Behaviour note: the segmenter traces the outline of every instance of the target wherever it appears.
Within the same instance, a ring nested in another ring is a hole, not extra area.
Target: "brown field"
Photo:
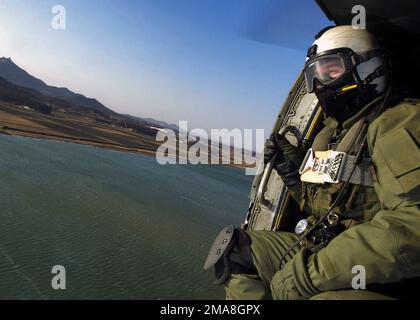
[[[52,115],[46,115],[36,111],[26,109],[22,106],[18,106],[0,101],[0,134],[16,135],[41,139],[57,140],[125,152],[133,152],[151,156],[155,156],[157,149],[161,143],[156,141],[154,136],[137,133],[130,129],[121,128],[103,122],[98,119],[82,115],[56,112]],[[229,166],[244,168],[250,166],[245,164],[241,165],[233,164],[233,157]],[[181,158],[185,158],[185,155],[177,155]],[[209,153],[209,163],[211,157]]]
[[[0,102],[0,133],[14,135],[45,139],[65,141],[74,143],[94,146],[107,149],[130,152],[136,152],[148,155],[154,155],[159,143],[155,141],[155,137],[148,136],[133,132],[129,129],[119,128],[104,124],[91,118],[80,115],[54,113],[54,115],[47,115],[31,110],[27,110],[22,107],[6,103]]]

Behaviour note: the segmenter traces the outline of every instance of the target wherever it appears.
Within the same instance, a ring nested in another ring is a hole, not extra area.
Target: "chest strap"
[[[356,156],[347,155],[345,163],[343,164],[341,176],[341,181],[345,182],[349,180],[351,184],[372,187],[374,186],[374,180],[371,171],[372,166],[372,162],[371,158],[363,158],[360,164],[356,166],[354,173],[351,176],[351,172],[353,168],[354,164],[353,164],[356,158]]]

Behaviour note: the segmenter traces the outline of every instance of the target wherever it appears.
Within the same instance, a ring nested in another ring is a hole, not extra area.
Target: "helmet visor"
[[[333,84],[343,77],[343,75],[347,73],[348,69],[348,65],[342,55],[339,55],[327,55],[308,61],[304,71],[308,91],[313,93],[315,85],[315,79],[317,79],[321,85],[331,85]]]

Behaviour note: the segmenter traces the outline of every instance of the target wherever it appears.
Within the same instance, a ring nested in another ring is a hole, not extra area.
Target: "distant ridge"
[[[115,115],[116,113],[103,105],[95,99],[88,98],[80,94],[75,93],[66,88],[60,88],[48,85],[41,80],[31,75],[13,62],[11,58],[2,57],[0,60],[0,76],[9,82],[18,86],[33,89],[44,95],[60,99],[78,107],[87,108],[95,110],[108,115]]]
[[[145,118],[129,115],[126,114],[125,116],[139,120],[144,121],[148,123],[156,126],[160,128],[166,128],[171,129],[177,132],[179,132],[179,128],[177,125],[173,124],[169,124],[163,121],[161,121],[151,118]]]
[[[9,58],[2,57],[0,61],[0,105],[4,123],[0,126],[0,130],[8,130],[15,133],[42,135],[54,139],[65,136],[72,141],[83,142],[89,141],[95,144],[110,146],[110,142],[117,149],[131,150],[135,146],[140,146],[145,153],[155,152],[157,147],[156,140],[156,134],[161,131],[174,130],[180,143],[185,143],[187,147],[198,142],[193,139],[187,139],[185,135],[190,133],[179,130],[179,126],[154,119],[117,113],[106,107],[96,100],[73,92],[68,89],[49,86],[41,80],[33,76],[18,66]],[[220,158],[220,150],[213,154],[214,146],[221,148],[223,144],[218,141],[214,142],[210,140],[199,142],[202,148],[207,148],[209,159],[213,157]],[[33,119],[38,119],[34,123],[41,123],[40,127],[28,125]],[[252,155],[252,152],[241,149],[245,157]],[[23,122],[16,123],[16,115],[22,118]],[[134,140],[132,134],[138,134]],[[10,114],[13,118],[6,118]],[[45,115],[40,117],[39,112]],[[230,145],[231,151],[235,150]]]

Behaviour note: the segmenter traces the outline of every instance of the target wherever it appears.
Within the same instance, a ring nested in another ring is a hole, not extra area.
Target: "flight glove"
[[[300,182],[300,177],[298,168],[300,164],[299,154],[297,148],[290,143],[283,135],[277,134],[272,134],[265,144],[264,155],[264,160],[266,164],[275,158],[274,168],[280,176],[287,187],[291,187],[295,185]]]

